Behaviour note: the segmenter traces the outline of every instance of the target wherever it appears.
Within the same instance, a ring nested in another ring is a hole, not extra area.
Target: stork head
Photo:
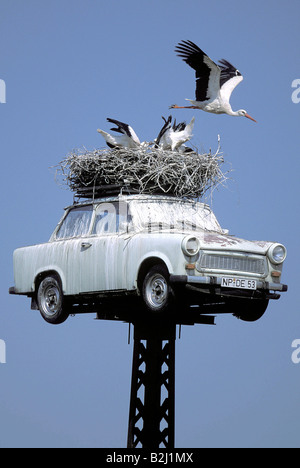
[[[251,120],[255,122],[258,122],[248,114],[246,110],[240,109],[242,110],[237,111],[237,115],[239,116],[243,116],[246,117]]]

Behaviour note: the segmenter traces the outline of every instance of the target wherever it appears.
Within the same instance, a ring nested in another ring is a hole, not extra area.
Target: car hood
[[[202,250],[219,250],[234,251],[250,253],[261,255],[265,255],[270,247],[275,242],[261,241],[251,241],[235,237],[224,233],[213,231],[192,231],[194,230],[180,231],[176,230],[172,232],[172,239],[176,234],[179,239],[186,236],[194,236],[198,238],[200,242]],[[170,230],[163,230],[161,231],[153,231],[151,235],[157,235],[161,236],[164,234],[170,236]],[[148,234],[147,231],[141,231],[138,233],[131,233],[129,237],[131,238],[139,234]]]
[[[250,241],[219,233],[211,232],[206,232],[200,236],[201,246],[204,249],[210,249],[215,250],[224,249],[232,251],[239,251],[257,254],[265,255],[270,247],[274,243],[263,241]]]

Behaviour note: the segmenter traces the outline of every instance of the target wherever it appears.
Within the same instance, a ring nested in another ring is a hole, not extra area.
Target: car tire
[[[173,291],[170,285],[169,278],[169,273],[166,267],[162,265],[157,265],[152,267],[144,279],[142,287],[142,296],[144,304],[147,310],[153,313],[163,313],[168,311],[172,303],[173,295]]]
[[[69,315],[66,310],[64,306],[64,300],[62,288],[60,279],[55,275],[49,275],[43,279],[40,283],[38,287],[37,294],[37,301],[38,307],[42,316],[46,322],[53,324],[61,324],[67,319]]]
[[[245,299],[240,301],[235,307],[236,311],[232,314],[239,319],[246,322],[255,322],[262,318],[266,311],[270,300],[250,300]]]

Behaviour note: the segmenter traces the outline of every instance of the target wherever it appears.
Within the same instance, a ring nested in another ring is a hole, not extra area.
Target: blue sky
[[[222,226],[242,238],[283,242],[289,250],[282,280],[289,285],[289,292],[270,305],[266,315],[256,324],[243,323],[230,316],[217,317],[217,327],[197,326],[183,328],[182,337],[176,344],[176,447],[299,447],[300,419],[300,365],[291,363],[292,341],[300,338],[300,322],[297,295],[299,276],[299,139],[300,105],[292,102],[292,82],[300,77],[299,45],[300,41],[299,19],[300,5],[298,1],[222,1],[134,0],[122,1],[82,0],[0,0],[0,79],[6,82],[6,103],[0,104],[0,140],[2,205],[1,238],[1,289],[0,338],[6,342],[7,364],[0,364],[0,447],[126,447],[132,355],[132,345],[127,344],[128,327],[123,323],[96,322],[93,315],[76,316],[57,328],[48,325],[32,310],[28,298],[8,296],[8,288],[13,285],[12,252],[17,247],[47,241],[66,205],[72,203],[72,194],[55,184],[53,167],[73,148],[86,147],[92,149],[104,146],[96,128],[108,129],[106,116],[131,123],[141,140],[153,140],[161,126],[161,116],[169,114],[168,106],[194,97],[194,72],[175,55],[174,47],[181,40],[192,40],[216,60],[225,58],[237,66],[245,78],[233,94],[231,102],[234,110],[244,108],[258,121],[257,125],[247,119],[212,115],[200,111],[180,110],[172,112],[181,121],[196,116],[193,143],[203,149],[216,148],[219,133],[226,162],[233,170],[228,186],[213,193],[212,206]]]

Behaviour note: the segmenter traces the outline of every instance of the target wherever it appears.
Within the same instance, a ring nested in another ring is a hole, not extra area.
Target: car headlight
[[[269,248],[268,255],[272,263],[278,264],[282,263],[285,259],[287,255],[287,251],[285,247],[281,244],[274,244]]]
[[[198,254],[200,249],[200,243],[199,239],[193,236],[188,236],[184,238],[182,242],[182,249],[185,255],[189,256],[193,256]]]

